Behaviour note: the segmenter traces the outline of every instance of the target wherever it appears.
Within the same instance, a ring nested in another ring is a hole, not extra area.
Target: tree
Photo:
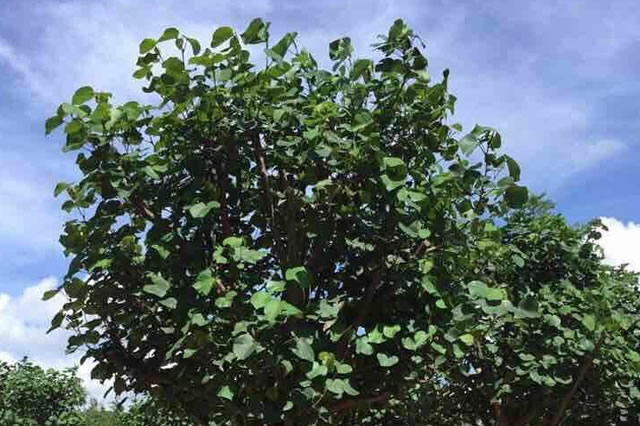
[[[46,123],[47,133],[65,123],[66,151],[80,151],[76,161],[84,177],[75,184],[59,183],[55,192],[68,194],[62,209],[79,212],[66,223],[61,241],[72,261],[62,287],[44,295],[49,298],[62,289],[70,300],[53,319],[52,330],[63,325],[76,333],[69,340],[69,350],[87,346],[86,356],[96,360],[95,379],[114,379],[115,392],[149,392],[160,401],[188,412],[198,424],[336,424],[340,423],[379,424],[385,419],[410,418],[412,407],[457,386],[472,390],[465,378],[479,371],[478,354],[492,353],[501,335],[494,324],[512,322],[524,330],[541,326],[540,302],[529,297],[535,289],[510,290],[530,256],[499,224],[528,199],[527,189],[516,184],[521,170],[512,158],[499,152],[501,137],[494,129],[478,126],[461,138],[461,126],[449,122],[456,98],[447,92],[448,70],[440,82],[431,82],[421,40],[399,19],[375,46],[381,60],[355,59],[349,37],[330,42],[331,71],[321,69],[309,51],[299,49],[291,32],[272,44],[268,24],[256,18],[241,35],[226,27],[217,28],[208,47],[170,27],[157,39],[143,39],[134,77],[146,81],[145,92],[156,95],[158,105],[111,104],[111,95],[83,86]],[[265,65],[260,68],[250,62],[250,46],[264,45]],[[162,55],[160,46],[174,42],[177,56]],[[507,391],[498,386],[485,394],[499,401]]]
[[[188,415],[182,412],[169,410],[164,406],[160,400],[148,397],[143,397],[134,401],[126,410],[120,412],[118,426],[194,426]]]
[[[2,425],[15,426],[194,426],[186,414],[171,412],[152,398],[137,396],[132,403],[123,408],[121,404],[113,404],[112,409],[106,409],[93,398],[85,407],[87,393],[76,373],[76,368],[59,370],[51,369],[46,370],[32,363],[26,359],[14,364],[0,362],[0,420]]]
[[[0,421],[3,425],[46,426],[79,426],[83,424],[76,411],[85,403],[86,393],[74,369],[67,369],[60,371],[49,369],[45,370],[31,363],[26,358],[15,364],[0,363]]]
[[[98,403],[96,399],[92,398],[89,402],[88,407],[82,412],[83,426],[123,426],[123,418],[126,414],[124,410],[120,409],[116,406],[112,409],[108,409]]]

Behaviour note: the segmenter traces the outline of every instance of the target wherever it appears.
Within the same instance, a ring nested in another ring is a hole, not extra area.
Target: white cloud
[[[629,264],[629,268],[640,273],[640,224],[629,222],[625,223],[617,219],[610,217],[604,217],[600,219],[608,227],[609,231],[603,233],[600,243],[604,251],[606,262],[612,265]]]
[[[26,57],[17,53],[9,43],[0,36],[0,63],[6,66],[18,76],[19,80],[23,82],[28,89],[30,91],[38,97],[45,98],[50,97],[50,92],[48,87],[36,72],[32,68],[29,62],[29,58]]]
[[[9,353],[0,351],[0,361],[8,363],[12,363],[16,362],[16,359]]]
[[[33,175],[29,176],[23,169],[20,173],[14,165],[0,158],[0,221],[0,233],[4,244],[13,246],[12,251],[17,247],[27,247],[35,251],[59,249],[58,240],[61,229],[62,220],[58,203],[54,199],[52,194],[53,182],[43,182],[41,178]]]
[[[65,354],[66,343],[69,333],[59,330],[46,334],[52,318],[66,300],[60,294],[47,301],[41,301],[42,295],[45,291],[56,287],[58,283],[55,278],[49,277],[42,280],[35,285],[25,288],[19,296],[13,297],[4,293],[0,293],[0,361],[13,362],[27,356],[34,362],[45,368],[59,368],[71,367],[79,364],[79,355],[70,356]],[[93,366],[92,362],[86,362],[79,367],[78,375],[83,381],[90,395],[101,401],[107,386],[90,379],[90,372]]]
[[[89,3],[84,1],[54,2],[43,2],[38,11],[43,20],[31,47],[31,54],[27,57],[19,57],[8,43],[0,41],[0,59],[4,56],[11,65],[24,79],[37,95],[37,102],[49,108],[70,98],[76,88],[89,84],[98,90],[113,92],[117,101],[141,98],[140,83],[131,77],[134,70],[140,41],[148,37],[158,37],[166,27],[176,26],[186,34],[199,38],[206,46],[214,29],[221,25],[246,25],[251,16],[263,16],[271,10],[271,2],[263,0],[247,0],[240,2],[229,0],[195,2],[186,7],[183,2],[171,0],[155,2],[152,8],[145,2],[133,2],[122,0],[113,0],[106,3]]]

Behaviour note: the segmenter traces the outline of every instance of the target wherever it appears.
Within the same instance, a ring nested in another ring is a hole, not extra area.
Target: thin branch
[[[389,397],[389,393],[384,393],[379,395],[371,397],[367,397],[351,399],[347,400],[342,400],[333,405],[328,409],[333,413],[337,413],[352,409],[370,405],[375,403],[382,402],[386,401]]]
[[[560,404],[550,423],[550,426],[558,426],[563,418],[571,400],[579,388],[583,381],[603,343],[606,336],[606,334],[603,330],[599,339],[594,348],[584,360],[581,366],[577,376],[569,392],[565,395]]]
[[[384,264],[377,267],[372,276],[366,291],[365,296],[360,305],[357,314],[348,331],[345,332],[341,338],[338,347],[338,358],[342,360],[347,356],[348,342],[355,330],[363,323],[367,316],[376,294],[381,284],[384,268]]]
[[[270,217],[275,249],[278,257],[283,266],[285,263],[285,256],[284,251],[281,246],[280,233],[276,218],[274,199],[272,191],[262,148],[259,134],[256,132],[252,134],[252,138],[255,161],[257,165],[263,182],[266,206]]]

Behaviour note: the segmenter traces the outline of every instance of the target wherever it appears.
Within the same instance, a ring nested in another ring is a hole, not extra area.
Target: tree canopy
[[[594,226],[576,229],[534,202],[523,210],[529,191],[518,183],[521,169],[513,158],[501,152],[501,137],[494,129],[476,125],[468,135],[451,120],[456,98],[448,92],[448,71],[436,82],[429,76],[422,40],[399,19],[374,46],[378,59],[356,58],[348,36],[329,43],[330,69],[323,69],[313,55],[296,44],[296,32],[271,41],[269,24],[255,18],[240,35],[228,27],[216,28],[208,47],[170,27],[159,38],[142,40],[135,76],[158,103],[112,105],[110,94],[82,86],[46,123],[47,133],[64,123],[65,151],[76,151],[81,181],[57,184],[56,194],[67,193],[63,209],[73,213],[60,239],[72,261],[62,287],[44,295],[49,298],[63,289],[69,300],[53,320],[52,330],[63,325],[76,333],[69,340],[70,350],[86,347],[86,356],[98,362],[91,375],[98,379],[113,379],[115,392],[149,392],[165,404],[182,409],[200,424],[441,424],[437,416],[448,411],[449,425],[499,420],[504,424],[556,424],[580,403],[576,416],[598,416],[623,424],[637,400],[638,337],[635,277],[623,270],[602,266]],[[256,47],[264,47],[264,66],[250,62]]]
[[[111,408],[106,408],[93,398],[86,404],[87,392],[78,376],[76,368],[56,369],[45,369],[26,359],[16,363],[0,362],[0,421],[3,426],[194,426],[186,414],[173,412],[161,405],[154,399],[138,395],[135,400],[125,404],[124,399],[119,403],[113,402]]]
[[[20,362],[13,364],[5,363],[0,361],[0,423],[4,425],[21,426],[81,426],[77,410],[85,403],[86,393],[74,369],[57,370],[51,369],[43,369],[25,359]]]

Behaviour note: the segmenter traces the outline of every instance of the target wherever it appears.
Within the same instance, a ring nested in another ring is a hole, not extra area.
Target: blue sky
[[[604,243],[611,262],[630,262],[640,268],[640,168],[637,164],[640,156],[640,1],[621,0],[605,5],[601,2],[532,1],[526,2],[482,1],[451,2],[418,0],[407,1],[197,0],[192,1],[1,0],[0,5],[0,260],[0,356],[7,358],[29,354],[53,365],[63,365],[63,335],[39,339],[24,336],[41,333],[51,308],[37,305],[33,292],[56,284],[67,267],[57,240],[64,218],[52,193],[55,182],[76,177],[73,155],[62,155],[60,134],[45,138],[43,124],[59,103],[68,100],[76,88],[85,85],[113,92],[117,102],[142,97],[136,82],[131,77],[140,39],[158,36],[167,25],[176,27],[207,42],[217,25],[230,25],[242,31],[251,18],[260,16],[272,22],[272,32],[299,31],[301,43],[321,58],[326,58],[328,42],[344,35],[352,36],[358,55],[370,55],[370,44],[398,17],[404,18],[426,42],[432,75],[437,76],[446,67],[451,69],[451,90],[458,98],[456,118],[469,130],[475,123],[493,126],[502,132],[506,150],[520,161],[525,183],[536,192],[547,192],[571,221],[584,221],[597,216],[606,217],[613,230]],[[20,319],[21,308],[40,314]]]

